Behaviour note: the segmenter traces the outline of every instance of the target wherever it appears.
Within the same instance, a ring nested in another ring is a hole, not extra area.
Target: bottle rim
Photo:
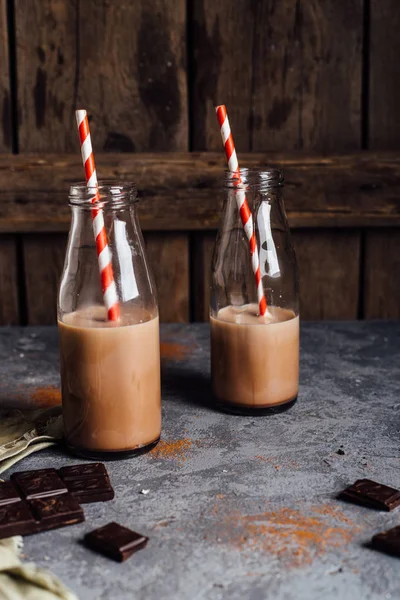
[[[84,182],[78,182],[70,184],[68,199],[69,197],[69,205],[79,207],[85,209],[100,209],[107,208],[114,209],[129,205],[138,201],[136,185],[132,182],[113,180],[100,180],[97,186],[89,186]]]
[[[225,169],[224,178],[224,187],[228,189],[249,189],[255,191],[265,191],[272,188],[279,187],[283,187],[284,183],[283,173],[280,169],[274,168],[261,167],[259,168],[242,168],[234,172]]]

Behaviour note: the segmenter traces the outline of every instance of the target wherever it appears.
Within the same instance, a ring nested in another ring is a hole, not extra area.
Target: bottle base
[[[160,435],[157,439],[150,443],[133,449],[109,451],[87,449],[73,446],[69,444],[65,439],[64,442],[68,451],[76,456],[88,459],[105,461],[110,460],[121,460],[144,454],[152,450],[157,445],[160,440]]]
[[[297,401],[298,395],[295,398],[276,405],[258,405],[257,407],[253,406],[222,402],[216,398],[216,407],[222,412],[235,415],[248,416],[266,416],[284,412],[290,409]]]

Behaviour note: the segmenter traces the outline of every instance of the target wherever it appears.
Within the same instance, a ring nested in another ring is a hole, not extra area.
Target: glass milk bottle
[[[159,320],[155,287],[146,258],[136,207],[137,194],[134,184],[114,182],[99,182],[99,188],[90,189],[84,184],[71,185],[69,199],[72,212],[72,220],[58,300],[58,324],[61,364],[62,402],[66,443],[72,451],[80,455],[96,458],[118,458],[141,452],[154,446],[160,438],[161,419]],[[101,234],[108,247],[98,256]],[[114,294],[116,303],[108,313],[105,304],[110,304],[110,294]],[[104,226],[102,233],[96,228],[99,214]],[[103,298],[103,288],[108,290]]]
[[[287,409],[297,400],[299,379],[299,313],[297,264],[282,197],[283,181],[281,172],[277,170],[254,170],[242,169],[239,174],[227,173],[224,180],[225,198],[222,219],[215,246],[212,267],[210,319],[211,333],[211,370],[213,393],[216,404],[222,409],[239,414],[266,414]],[[257,286],[255,270],[257,255],[260,269],[260,282]],[[248,243],[253,231],[256,239]],[[246,222],[247,236],[242,222]],[[251,256],[250,245],[256,256]]]

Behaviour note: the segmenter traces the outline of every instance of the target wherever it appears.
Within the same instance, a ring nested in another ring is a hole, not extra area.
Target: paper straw
[[[215,108],[228,164],[228,168],[233,174],[237,176],[236,183],[237,187],[235,191],[235,195],[241,219],[245,233],[249,241],[249,244],[252,266],[255,277],[259,310],[260,315],[264,316],[267,310],[267,305],[262,284],[257,243],[253,223],[253,217],[244,190],[241,189],[242,183],[238,161],[229,122],[225,105],[220,105]]]
[[[115,321],[119,320],[120,310],[118,298],[111,261],[111,253],[108,245],[103,213],[102,209],[96,208],[92,208],[92,217],[93,229],[96,245],[103,297],[104,304],[107,310],[107,316],[109,321]],[[88,188],[97,188],[98,184],[87,114],[86,110],[77,110],[75,114],[77,123],[83,164]],[[96,193],[91,202],[94,203],[100,199],[99,193]]]

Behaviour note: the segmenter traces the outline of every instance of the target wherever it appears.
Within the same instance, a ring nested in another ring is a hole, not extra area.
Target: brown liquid
[[[126,308],[117,324],[105,320],[105,307],[95,306],[65,315],[62,322],[58,321],[61,362],[62,399],[65,436],[68,444],[74,448],[99,452],[118,452],[138,449],[159,439],[161,428],[160,356],[159,337],[159,319],[140,309]]]
[[[275,307],[270,307],[267,314],[263,317],[257,315],[257,304],[251,304],[240,307],[229,306],[219,310],[217,318],[211,317],[211,365],[213,392],[217,399],[222,403],[258,408],[265,408],[289,402],[297,397],[299,377],[299,319],[292,311]]]

